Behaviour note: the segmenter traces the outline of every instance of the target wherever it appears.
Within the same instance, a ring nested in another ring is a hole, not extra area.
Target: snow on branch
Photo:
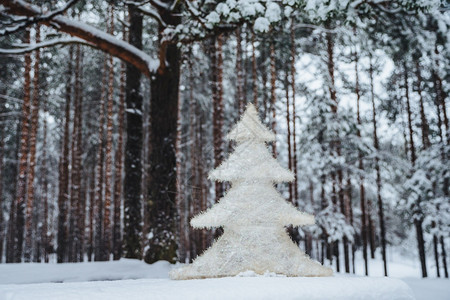
[[[18,55],[28,53],[34,51],[38,49],[50,47],[58,45],[79,44],[87,45],[88,46],[95,47],[95,45],[78,38],[57,38],[59,39],[54,39],[34,44],[22,44],[17,46],[20,48],[10,49],[4,49],[0,48],[0,55]]]
[[[156,10],[152,9],[147,9],[139,6],[138,8],[137,6],[138,11],[139,11],[145,15],[149,16],[157,20],[160,25],[164,27],[167,27],[166,23],[164,22],[162,18]]]
[[[42,24],[56,28],[58,31],[67,33],[71,35],[82,39],[93,46],[121,59],[126,62],[132,64],[148,77],[157,71],[160,65],[159,60],[153,58],[141,50],[133,46],[126,42],[85,23],[71,19],[61,15],[52,16],[52,12],[43,16],[39,7],[22,0],[11,0],[1,4],[6,8],[5,12],[11,15],[20,16],[26,16],[30,19],[40,18]]]

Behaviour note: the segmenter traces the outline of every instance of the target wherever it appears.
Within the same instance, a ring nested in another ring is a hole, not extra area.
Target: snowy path
[[[67,300],[82,299],[110,300],[139,299],[272,299],[414,299],[413,292],[418,300],[427,299],[439,300],[450,299],[450,281],[445,279],[427,279],[413,278],[416,274],[414,266],[403,264],[390,264],[393,275],[409,276],[410,278],[395,279],[389,278],[349,276],[338,274],[334,277],[326,278],[247,277],[232,277],[216,279],[179,281],[168,280],[167,273],[171,267],[169,263],[162,261],[149,266],[141,261],[124,259],[120,261],[70,264],[0,264],[0,300],[40,299],[44,300],[61,299]],[[379,267],[374,260],[373,271]]]

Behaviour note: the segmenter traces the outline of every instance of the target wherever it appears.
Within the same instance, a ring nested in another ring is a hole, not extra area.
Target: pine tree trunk
[[[212,56],[212,73],[213,78],[212,82],[213,98],[213,134],[214,156],[214,167],[218,167],[223,159],[224,146],[222,129],[223,127],[224,110],[223,101],[223,91],[222,87],[223,69],[222,47],[223,39],[223,35],[218,35],[217,38],[212,41],[213,45]],[[215,202],[217,203],[223,194],[223,184],[216,181],[215,184]]]
[[[271,128],[274,134],[276,135],[276,105],[275,107],[276,101],[276,81],[277,73],[276,68],[275,45],[275,44],[272,38],[270,45],[270,66],[271,80],[270,78],[271,84],[271,92],[270,101],[272,116]],[[277,152],[276,141],[275,141],[273,142],[272,143],[272,148],[274,157],[277,158]]]
[[[105,165],[105,191],[104,224],[103,226],[104,230],[104,241],[103,257],[107,260],[109,260],[112,247],[111,209],[112,204],[113,174],[113,116],[114,94],[114,63],[112,55],[108,56],[108,91],[107,110],[106,115],[107,119],[106,126],[106,142]],[[114,10],[112,5],[108,7],[110,10],[109,25],[110,34],[114,35]]]
[[[89,227],[88,246],[87,253],[88,261],[91,263],[94,250],[94,223],[95,201],[95,177],[96,179],[95,170],[95,166],[94,166],[90,177],[89,198]]]
[[[425,252],[425,244],[423,234],[423,229],[422,225],[423,221],[423,213],[420,207],[420,199],[418,199],[414,206],[413,212],[414,224],[416,231],[417,242],[418,246],[419,258],[421,263],[422,277],[427,277],[426,259]],[[416,158],[414,141],[413,137],[414,131],[413,132],[412,113],[410,103],[409,91],[408,82],[408,68],[406,62],[404,62],[404,81],[405,95],[407,107],[408,120],[409,134],[410,143],[411,159],[411,163],[414,170]]]
[[[124,169],[125,173],[123,186],[124,200],[124,233],[123,244],[124,257],[141,259],[142,255],[140,234],[142,230],[141,201],[141,181],[142,175],[141,156],[143,140],[142,117],[142,97],[140,89],[141,81],[141,75],[137,68],[127,63],[126,78],[126,136]],[[130,4],[129,9],[129,34],[128,39],[130,44],[140,49],[142,48],[142,34],[143,20],[142,16],[134,6]]]
[[[58,216],[57,251],[57,260],[59,264],[67,261],[67,239],[68,229],[67,225],[68,217],[69,193],[69,145],[70,141],[69,139],[70,109],[72,94],[72,71],[73,49],[71,46],[69,49],[69,56],[66,74],[67,81],[66,86],[66,94],[64,131],[62,147],[62,156],[60,157],[59,176],[59,185],[58,204],[59,212]]]
[[[378,211],[381,239],[382,253],[384,273],[384,276],[388,276],[387,269],[386,244],[386,235],[383,203],[381,193],[382,188],[381,177],[378,154],[380,150],[377,132],[377,123],[376,114],[375,99],[374,90],[373,69],[372,60],[370,60],[370,77],[371,91],[372,113],[373,130],[374,138],[374,147],[377,152],[375,158],[376,179],[377,189],[377,195]]]
[[[289,73],[286,69],[284,83],[286,102],[286,117],[287,135],[288,157],[288,169],[292,171],[292,155],[291,134],[291,123],[290,116],[291,118],[290,108],[289,81]],[[295,205],[294,200],[293,186],[292,182],[289,182],[288,185],[289,195],[289,199],[288,197],[289,202]]]
[[[27,179],[27,196],[25,233],[26,237],[25,239],[24,260],[26,262],[31,262],[33,250],[32,240],[33,236],[33,218],[34,192],[34,182],[36,163],[36,137],[38,128],[39,116],[39,73],[40,51],[36,49],[35,53],[33,87],[33,91],[31,113],[31,120],[30,124],[28,157],[29,156]],[[36,43],[40,43],[40,29],[37,25],[35,39]]]
[[[364,265],[365,275],[368,276],[368,263],[367,246],[368,242],[367,235],[367,225],[365,193],[364,177],[363,173],[364,169],[363,160],[363,156],[361,150],[362,149],[358,149],[358,167],[360,171],[359,181],[360,185],[360,195],[361,217],[361,232],[363,247],[363,251]],[[358,124],[357,135],[360,140],[361,134],[360,129],[361,125],[360,110],[360,102],[361,98],[360,93],[359,77],[358,64],[359,58],[358,53],[355,53],[355,74],[356,82],[355,91],[357,98],[357,122]]]
[[[124,134],[125,101],[125,82],[126,80],[125,65],[122,61],[121,65],[120,78],[119,110],[118,113],[118,139],[115,160],[115,172],[114,195],[114,216],[113,239],[113,259],[116,260],[120,259],[122,252],[121,248],[122,244],[121,239],[121,217],[122,195],[122,184],[123,156]]]
[[[47,159],[47,105],[44,101],[44,110],[43,127],[42,164],[42,173],[41,175],[43,179],[42,186],[43,184],[43,198],[42,200],[44,208],[43,210],[41,238],[42,242],[42,256],[45,263],[49,263],[49,251],[50,253],[49,244],[49,228],[48,217],[49,213],[48,198],[48,182]]]
[[[27,53],[25,57],[24,88],[24,96],[22,110],[22,126],[20,142],[19,159],[19,171],[17,183],[16,198],[16,212],[14,236],[14,262],[21,262],[23,251],[23,245],[25,221],[25,212],[27,184],[29,145],[30,126],[31,106],[31,99],[30,92],[31,78],[30,74],[31,70],[31,54]],[[30,43],[30,32],[28,28],[25,33],[24,43]]]
[[[296,68],[295,64],[296,62],[295,55],[296,57],[295,46],[295,38],[294,25],[294,21],[295,20],[291,19],[290,33],[291,53],[291,76],[292,98],[292,140],[293,144],[292,146],[293,158],[292,165],[295,177],[293,189],[294,193],[294,198],[295,206],[299,207],[298,206],[298,200],[299,202],[298,193],[298,175],[297,156],[297,152],[296,129],[296,105],[295,101],[296,93],[296,83],[295,79],[296,73]]]
[[[153,235],[149,242],[150,249],[145,255],[145,262],[152,263],[159,260],[175,261],[177,246],[176,242],[177,230],[176,181],[176,148],[177,126],[179,99],[180,61],[180,50],[176,45],[171,43],[165,48],[165,60],[168,64],[151,79],[151,89],[150,118],[151,122],[150,143],[149,197],[148,209],[151,234]],[[171,12],[163,10],[158,11],[165,23],[175,26],[181,23],[178,6]],[[159,31],[160,44],[162,42],[161,32],[164,28],[160,26]]]
[[[94,253],[95,261],[102,261],[106,260],[104,249],[105,249],[104,242],[104,230],[103,226],[104,220],[104,165],[105,149],[104,130],[105,116],[104,107],[106,95],[107,73],[106,59],[102,70],[103,74],[102,77],[101,95],[99,103],[99,114],[98,143],[96,157],[96,168],[95,172],[96,176],[95,183],[95,201],[94,199],[95,207],[95,242]]]

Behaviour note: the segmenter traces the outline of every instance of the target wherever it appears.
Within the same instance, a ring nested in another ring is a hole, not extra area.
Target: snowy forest
[[[248,103],[253,103],[262,122],[275,133],[276,139],[268,147],[281,165],[295,173],[295,181],[277,184],[278,191],[297,208],[316,217],[315,226],[287,227],[291,239],[312,258],[342,273],[354,273],[358,267],[366,275],[371,275],[370,260],[382,260],[382,274],[389,276],[390,264],[401,255],[416,261],[422,277],[448,277],[450,234],[450,134],[449,123],[450,65],[450,7],[446,0],[238,0],[136,0],[130,1],[108,0],[2,0],[0,4],[0,263],[38,262],[55,263],[138,259],[150,264],[160,261],[190,263],[223,233],[220,228],[199,230],[189,226],[191,218],[215,204],[230,189],[230,183],[208,180],[208,172],[218,166],[237,146],[224,138],[240,117]]]

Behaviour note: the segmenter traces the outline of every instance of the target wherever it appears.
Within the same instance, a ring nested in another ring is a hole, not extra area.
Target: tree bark
[[[38,49],[35,53],[33,85],[33,91],[31,113],[29,140],[29,148],[28,152],[29,158],[29,163],[27,177],[27,197],[26,214],[25,234],[26,236],[25,241],[24,262],[31,262],[33,249],[32,241],[33,235],[33,218],[34,192],[34,182],[36,163],[36,138],[39,122],[39,75],[40,53]],[[40,27],[37,25],[36,30],[35,42],[40,43]]]
[[[96,156],[96,168],[95,172],[96,176],[95,181],[95,236],[94,259],[96,261],[105,261],[106,259],[104,249],[105,249],[104,242],[104,175],[104,169],[105,147],[104,132],[105,114],[104,107],[106,95],[107,73],[107,64],[105,59],[102,71],[103,72],[101,90],[101,95],[99,103],[98,142]]]
[[[42,247],[42,256],[45,263],[49,263],[49,251],[50,253],[49,244],[49,226],[48,217],[49,213],[48,198],[48,181],[47,158],[47,105],[44,101],[44,108],[43,129],[42,162],[42,166],[43,190],[43,205],[44,207],[43,212],[42,229],[41,233]]]
[[[27,184],[29,145],[30,126],[31,104],[30,90],[31,80],[30,71],[31,73],[31,55],[26,53],[25,58],[24,87],[24,96],[22,110],[22,126],[20,142],[19,159],[19,174],[17,182],[16,199],[16,210],[17,208],[15,223],[16,223],[14,241],[14,262],[21,262],[23,251],[23,244],[25,220],[25,212]],[[30,43],[30,32],[28,28],[25,33],[25,43]]]
[[[180,51],[177,45],[171,43],[166,46],[165,53],[167,67],[156,75],[151,81],[151,89],[150,118],[151,122],[149,155],[150,159],[149,184],[149,201],[148,206],[151,238],[149,240],[150,250],[145,253],[145,262],[152,263],[159,260],[175,261],[177,246],[176,241],[178,220],[176,202],[176,151],[175,146],[177,134],[177,127],[179,96],[180,64]],[[159,12],[165,23],[175,26],[181,23],[181,18],[178,14],[180,9],[177,7],[171,12],[161,9]],[[164,28],[160,26],[159,31],[159,40],[162,44],[162,32]]]
[[[141,200],[141,180],[142,176],[141,155],[143,141],[142,116],[142,98],[140,86],[141,84],[141,75],[136,67],[127,63],[126,78],[126,122],[127,126],[126,130],[125,159],[124,166],[125,172],[125,176],[123,185],[124,189],[124,232],[123,247],[124,257],[141,259],[142,255],[140,234],[142,229]],[[134,46],[140,49],[142,48],[142,37],[143,21],[142,17],[138,11],[134,6],[129,5],[129,43]]]
[[[57,259],[58,263],[67,262],[67,236],[68,232],[67,223],[68,219],[67,219],[69,199],[69,145],[70,141],[69,139],[70,109],[72,94],[72,71],[73,49],[71,46],[69,49],[69,57],[66,74],[66,96],[64,130],[62,148],[62,156],[60,157],[59,178],[59,185],[58,204],[59,212],[58,216],[57,251]]]
[[[123,187],[122,187],[123,153],[124,138],[125,96],[125,85],[126,77],[125,64],[121,62],[120,81],[119,108],[118,115],[118,139],[115,160],[115,172],[114,195],[114,216],[113,239],[113,259],[116,260],[120,259],[122,253],[121,248],[122,245],[121,240],[121,217],[122,195]]]
[[[106,141],[105,164],[105,196],[104,219],[104,244],[103,255],[108,261],[112,247],[111,211],[112,201],[113,177],[113,117],[114,95],[114,63],[112,55],[108,56],[108,87],[107,110],[106,115],[107,119],[106,126]],[[114,35],[114,13],[113,8],[111,5],[110,7],[109,28],[110,34]]]

